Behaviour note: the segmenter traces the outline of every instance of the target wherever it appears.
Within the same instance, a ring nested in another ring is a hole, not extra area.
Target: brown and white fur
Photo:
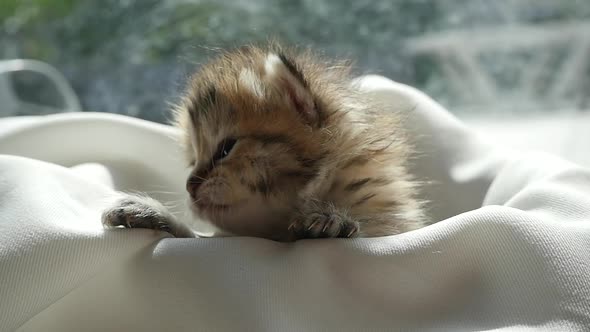
[[[183,142],[192,172],[187,181],[191,209],[196,217],[208,220],[224,231],[237,235],[261,237],[284,241],[306,238],[335,237],[370,237],[397,234],[425,226],[422,204],[417,198],[416,183],[406,169],[411,150],[406,142],[401,115],[380,105],[358,91],[350,75],[350,67],[345,63],[327,61],[307,51],[298,51],[271,44],[263,47],[247,46],[225,53],[202,67],[192,78],[185,95],[176,111],[176,124],[184,132]],[[121,201],[102,216],[105,225],[147,228],[162,228],[176,236],[187,237],[192,234],[186,226],[179,225],[164,211],[158,216],[161,205],[141,203],[146,199],[130,197]],[[137,217],[137,211],[152,211],[153,223]]]

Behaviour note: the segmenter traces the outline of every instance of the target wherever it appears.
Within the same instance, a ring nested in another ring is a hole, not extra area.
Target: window
[[[584,0],[444,0],[259,0],[241,1],[219,0],[124,0],[82,1],[2,0],[0,7],[0,58],[32,58],[51,63],[67,76],[80,98],[85,110],[121,113],[159,122],[166,122],[168,105],[183,85],[186,75],[220,48],[229,47],[274,36],[288,43],[310,46],[331,56],[354,59],[360,73],[377,73],[422,89],[460,116],[478,114],[516,114],[520,116],[588,108],[590,88],[590,1]]]

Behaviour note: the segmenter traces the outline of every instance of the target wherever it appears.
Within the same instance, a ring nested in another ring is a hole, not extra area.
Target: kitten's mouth
[[[224,204],[212,201],[211,199],[203,198],[192,202],[193,208],[197,210],[198,212],[203,213],[210,216],[222,213],[226,215],[229,210],[234,210],[243,204],[244,200],[233,202],[229,204]]]

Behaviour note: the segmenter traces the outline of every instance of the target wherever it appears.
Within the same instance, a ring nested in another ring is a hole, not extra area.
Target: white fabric
[[[551,156],[509,151],[496,147],[473,133],[433,101],[415,90],[378,77],[366,77],[363,82],[364,90],[394,107],[408,112],[408,124],[417,138],[415,143],[420,155],[414,160],[415,170],[425,181],[424,197],[431,200],[430,211],[437,224],[402,235],[369,239],[303,240],[289,245],[256,238],[222,238],[176,239],[148,230],[103,230],[99,221],[100,210],[113,189],[148,191],[167,203],[182,200],[186,171],[172,137],[177,133],[171,128],[114,115],[98,114],[55,115],[0,133],[0,153],[29,157],[0,156],[0,331],[286,331],[505,330],[581,331],[590,327],[590,171]]]
[[[507,116],[468,117],[463,119],[470,127],[479,132],[494,138],[494,142],[515,148],[539,151],[551,153],[584,166],[590,167],[590,131],[588,127],[590,123],[590,109],[580,111],[556,110],[550,114],[541,115]]]

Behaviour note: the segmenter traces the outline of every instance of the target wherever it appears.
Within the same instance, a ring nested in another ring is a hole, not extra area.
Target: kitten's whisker
[[[176,209],[181,209],[181,207],[184,211],[185,206],[181,206],[180,204],[165,204],[163,205],[169,209],[173,210]]]
[[[206,181],[207,179],[203,177],[197,175],[193,175],[190,177],[193,177],[197,179],[198,180],[202,181]],[[197,181],[193,181],[191,178],[190,180],[187,180],[191,183],[195,183]]]
[[[169,201],[162,203],[165,204],[170,204],[174,205],[183,204],[184,202],[184,200],[172,200],[174,201]]]
[[[167,191],[145,191],[145,193],[150,194],[158,194],[175,195],[183,195],[184,193],[175,192]]]

